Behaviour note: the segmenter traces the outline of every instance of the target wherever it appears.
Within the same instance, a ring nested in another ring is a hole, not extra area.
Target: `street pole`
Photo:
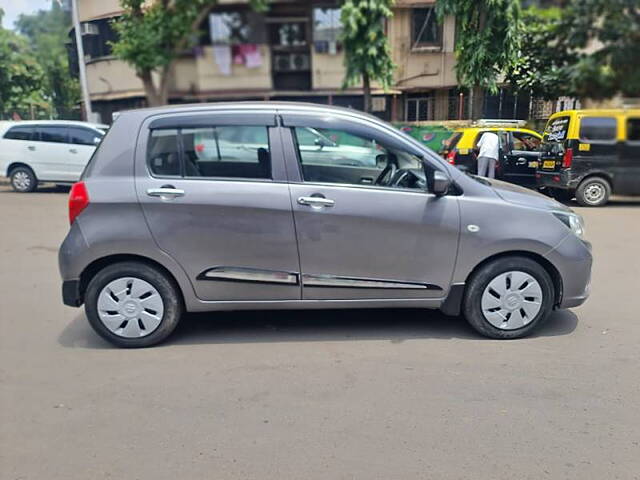
[[[72,0],[71,4],[73,24],[75,33],[76,45],[78,60],[80,83],[84,107],[85,116],[87,121],[94,121],[94,115],[91,106],[91,102],[89,94],[86,73],[86,68],[84,60],[84,50],[82,40],[82,35],[80,30],[80,26],[78,10],[78,0]]]

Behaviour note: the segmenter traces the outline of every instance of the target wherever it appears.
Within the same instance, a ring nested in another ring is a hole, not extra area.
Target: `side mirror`
[[[436,170],[433,174],[433,179],[432,192],[437,196],[443,196],[447,194],[451,186],[451,181],[449,177],[444,173]]]

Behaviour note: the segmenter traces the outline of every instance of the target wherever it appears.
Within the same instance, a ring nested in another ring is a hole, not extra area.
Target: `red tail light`
[[[562,167],[565,168],[570,168],[572,164],[573,156],[573,149],[571,148],[567,148],[564,154],[563,158]]]
[[[72,224],[80,213],[89,205],[89,196],[84,182],[77,182],[72,187],[69,196],[68,205],[70,225]]]
[[[449,151],[446,157],[446,159],[450,164],[455,165],[456,157],[457,153],[455,149],[454,149],[450,151]]]

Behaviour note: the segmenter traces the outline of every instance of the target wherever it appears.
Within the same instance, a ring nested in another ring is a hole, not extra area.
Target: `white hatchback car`
[[[19,192],[32,192],[40,182],[52,182],[58,184],[71,184],[77,181],[107,129],[108,125],[94,124],[76,121],[55,121],[40,121],[0,122],[0,174],[10,178],[13,189]]]

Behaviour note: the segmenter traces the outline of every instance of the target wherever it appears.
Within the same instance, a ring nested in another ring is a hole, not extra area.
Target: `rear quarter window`
[[[615,117],[583,117],[580,122],[580,127],[579,136],[581,141],[588,142],[603,142],[607,143],[611,142],[615,142],[617,130],[617,121]]]
[[[5,134],[3,138],[5,139],[18,140],[25,140],[30,141],[36,139],[35,127],[20,126],[16,126],[10,128]]]

